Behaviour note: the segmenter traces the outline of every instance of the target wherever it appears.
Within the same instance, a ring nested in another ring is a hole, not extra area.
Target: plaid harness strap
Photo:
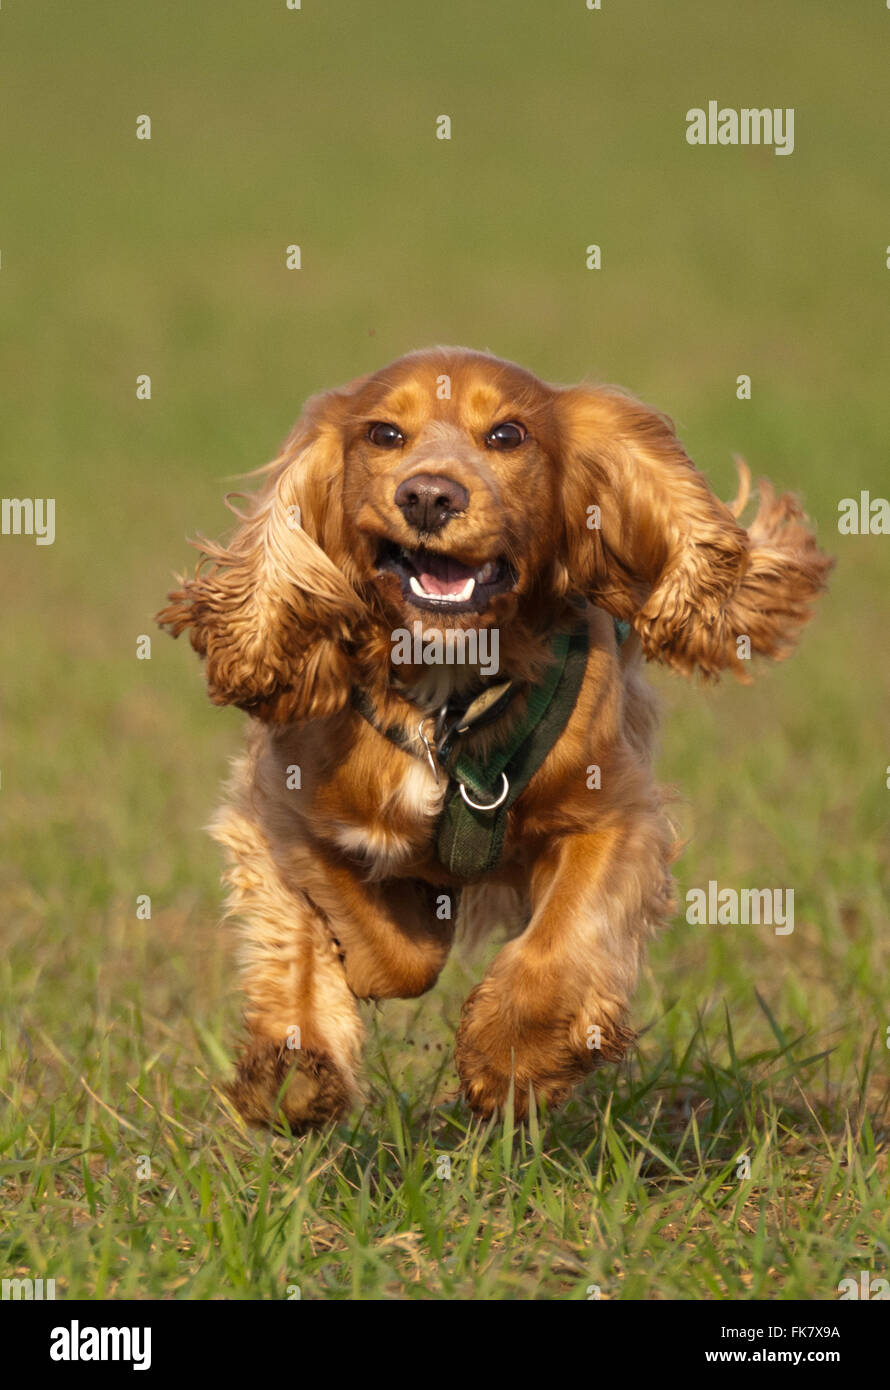
[[[481,761],[461,750],[462,737],[497,720],[506,710],[522,686],[510,681],[489,688],[463,711],[450,715],[445,709],[442,733],[433,744],[423,732],[424,719],[418,730],[437,780],[441,768],[448,777],[448,788],[436,827],[436,855],[443,867],[460,880],[472,881],[500,864],[510,809],[547,757],[567,725],[581,687],[589,649],[588,625],[583,621],[571,632],[556,633],[552,642],[553,659],[540,683],[529,687],[525,713],[504,744],[496,747]],[[353,706],[380,734],[416,757],[416,745],[400,725],[381,727],[377,722],[374,708],[361,690],[352,691]],[[630,625],[615,619],[616,637],[619,645],[627,638]]]

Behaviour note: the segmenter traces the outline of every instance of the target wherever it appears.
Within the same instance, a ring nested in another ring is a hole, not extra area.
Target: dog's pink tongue
[[[427,553],[417,556],[417,567],[421,585],[427,593],[448,595],[460,592],[474,572],[472,568],[448,556]]]

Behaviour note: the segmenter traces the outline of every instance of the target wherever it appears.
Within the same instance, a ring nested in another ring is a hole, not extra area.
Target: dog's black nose
[[[418,530],[428,532],[440,529],[456,514],[465,510],[469,500],[467,489],[453,480],[439,475],[417,474],[401,483],[395,492],[395,502],[409,524]]]

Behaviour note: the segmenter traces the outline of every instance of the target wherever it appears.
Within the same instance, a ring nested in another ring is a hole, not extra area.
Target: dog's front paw
[[[272,1041],[252,1039],[240,1053],[235,1081],[227,1088],[229,1097],[244,1119],[253,1126],[271,1126],[283,1116],[294,1136],[324,1126],[340,1117],[354,1098],[346,1074],[327,1053],[310,1049],[292,1051]]]
[[[539,1000],[524,1007],[485,980],[469,996],[464,1005],[456,1039],[456,1062],[466,1100],[475,1114],[485,1118],[504,1111],[512,1079],[514,1083],[514,1116],[518,1121],[527,1118],[530,1086],[538,1103],[545,1102],[551,1109],[565,1102],[574,1086],[601,1061],[619,1059],[635,1036],[620,1018],[598,1021],[594,1012],[588,1022],[585,1009],[569,1012],[563,1004],[554,1003],[551,1009]]]

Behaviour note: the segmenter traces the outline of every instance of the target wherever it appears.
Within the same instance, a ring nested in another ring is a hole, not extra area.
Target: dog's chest
[[[426,853],[432,845],[436,824],[446,793],[446,780],[442,774],[437,781],[428,763],[407,755],[381,760],[354,768],[350,777],[348,767],[335,783],[336,805],[332,805],[328,835],[338,847],[361,864],[372,877],[383,877]]]

